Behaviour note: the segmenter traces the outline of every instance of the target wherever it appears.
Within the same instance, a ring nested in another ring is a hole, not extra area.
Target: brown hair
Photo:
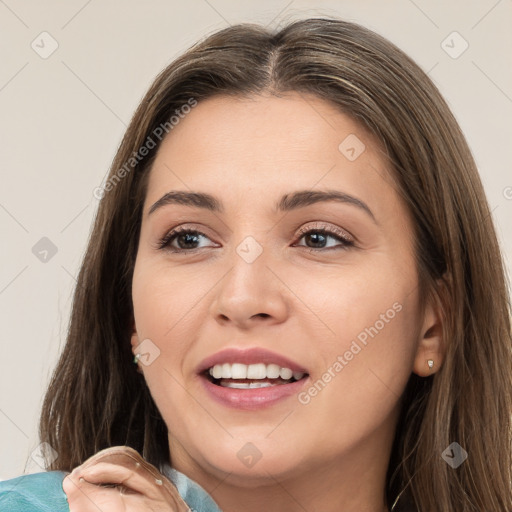
[[[267,93],[278,95],[290,91],[310,93],[330,102],[365,127],[380,140],[400,192],[414,220],[417,263],[422,301],[437,300],[446,318],[442,331],[446,346],[445,362],[435,375],[426,379],[412,375],[405,392],[387,477],[389,505],[404,488],[421,511],[463,512],[488,510],[506,512],[512,510],[511,471],[511,397],[512,385],[510,303],[503,264],[490,212],[476,166],[460,128],[434,84],[414,62],[389,41],[359,25],[335,19],[310,19],[292,22],[275,33],[253,24],[241,24],[219,31],[192,47],[157,76],[135,113],[115,157],[108,179],[115,177],[154,131],[192,98],[198,101],[220,94],[239,96]],[[76,287],[67,341],[43,402],[39,436],[58,452],[58,458],[48,469],[70,470],[104,447],[127,444],[156,466],[169,459],[167,428],[132,360],[130,338],[133,321],[131,283],[138,242],[147,177],[159,144],[111,186],[101,200]],[[440,455],[455,440],[468,452],[468,460],[453,470]]]

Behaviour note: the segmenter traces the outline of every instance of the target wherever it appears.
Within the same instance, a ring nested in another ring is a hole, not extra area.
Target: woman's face
[[[280,98],[256,96],[249,99],[217,97],[199,103],[176,125],[162,143],[150,173],[133,280],[133,300],[136,332],[132,339],[133,353],[142,353],[141,365],[148,387],[168,427],[173,466],[203,481],[210,475],[252,485],[271,474],[289,477],[350,461],[354,471],[382,468],[388,456],[399,409],[399,399],[412,371],[428,370],[422,342],[432,319],[418,310],[419,293],[411,222],[375,141],[362,127],[319,98],[292,93]],[[327,199],[327,194],[338,194],[338,199]]]

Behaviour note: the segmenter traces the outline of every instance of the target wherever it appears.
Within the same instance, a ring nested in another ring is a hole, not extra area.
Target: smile
[[[225,363],[221,364],[217,364],[209,368],[208,373],[211,378],[213,383],[220,386],[237,389],[256,389],[273,386],[282,385],[301,380],[305,374],[304,372],[294,372],[292,369],[274,364],[257,363],[248,365],[240,363]]]
[[[309,373],[300,365],[282,355],[260,348],[255,348],[242,350],[232,348],[220,352],[209,357],[200,364],[198,368],[199,377],[208,396],[218,403],[231,408],[251,410],[269,407],[284,399],[301,391],[309,377]]]

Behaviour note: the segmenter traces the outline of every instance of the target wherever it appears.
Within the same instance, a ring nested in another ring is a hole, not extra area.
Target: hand
[[[71,512],[189,512],[189,508],[180,496],[174,485],[152,465],[143,459],[138,452],[129,447],[119,446],[102,450],[91,457],[65,477],[63,483],[63,489],[67,496]]]

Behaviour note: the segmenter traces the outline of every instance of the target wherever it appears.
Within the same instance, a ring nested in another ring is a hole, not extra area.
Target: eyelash
[[[339,242],[342,242],[340,246],[325,248],[318,248],[303,246],[313,252],[333,250],[339,249],[346,250],[354,246],[354,241],[349,238],[348,235],[340,230],[326,228],[326,227],[310,227],[299,229],[298,236],[298,240],[311,233],[317,233],[334,238]],[[170,243],[181,234],[192,234],[202,236],[208,238],[205,234],[197,230],[179,227],[164,235],[159,241],[157,245],[158,249],[168,251],[172,253],[189,253],[197,251],[203,248],[185,249],[170,248]]]

